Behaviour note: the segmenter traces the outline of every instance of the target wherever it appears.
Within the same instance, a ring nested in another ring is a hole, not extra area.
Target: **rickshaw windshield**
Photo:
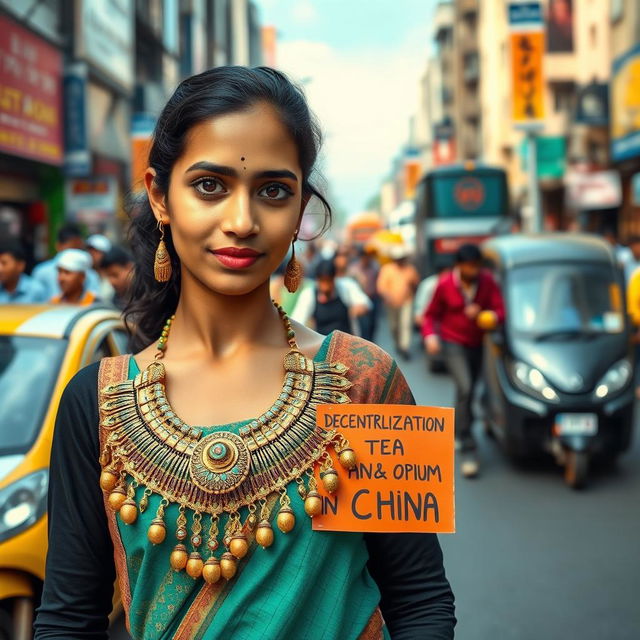
[[[37,437],[50,401],[52,389],[59,372],[66,345],[65,340],[22,336],[0,336],[0,455],[19,453],[26,453]]]
[[[539,340],[571,336],[577,337],[619,333],[624,330],[624,324],[621,287],[616,280],[615,271],[606,265],[582,262],[561,264],[540,264],[514,268],[509,275],[507,288],[508,326],[514,331],[527,334]]]

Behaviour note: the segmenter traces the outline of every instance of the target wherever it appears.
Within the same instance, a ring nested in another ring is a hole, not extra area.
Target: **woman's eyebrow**
[[[238,173],[234,168],[205,161],[200,161],[195,163],[186,169],[185,173],[197,171],[205,171],[221,175],[233,177],[238,177]],[[298,178],[292,171],[285,169],[277,169],[275,170],[266,170],[257,172],[252,175],[253,178],[258,179],[266,178],[271,179],[286,178],[298,183]]]
[[[237,172],[231,167],[216,164],[205,161],[201,161],[195,163],[188,168],[185,172],[186,173],[203,170],[211,173],[215,173],[226,176],[237,177]]]

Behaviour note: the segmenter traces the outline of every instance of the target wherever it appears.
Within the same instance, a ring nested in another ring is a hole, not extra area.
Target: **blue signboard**
[[[543,16],[540,2],[511,2],[508,6],[508,19],[509,25],[512,29],[517,28],[522,28],[534,26],[540,27],[543,23]]]
[[[90,152],[86,104],[87,98],[87,64],[82,62],[75,62],[66,67],[63,81],[64,99],[64,136],[65,146],[64,165],[66,175],[73,177],[88,176],[91,172],[91,156]]]

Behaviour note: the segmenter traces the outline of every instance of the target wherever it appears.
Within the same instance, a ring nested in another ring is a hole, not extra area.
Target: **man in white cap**
[[[403,243],[392,247],[390,253],[391,261],[381,267],[377,282],[378,293],[386,304],[389,322],[396,349],[400,356],[407,361],[410,357],[410,350],[412,331],[412,315],[413,299],[420,280],[416,268],[408,261],[409,249]]]
[[[77,249],[67,249],[58,255],[56,261],[58,276],[58,284],[62,293],[53,297],[50,302],[54,304],[76,304],[84,306],[89,305],[96,301],[96,295],[86,288],[86,277],[91,268],[91,257],[87,252]]]
[[[115,294],[114,289],[107,278],[101,266],[105,255],[110,252],[113,247],[112,243],[106,236],[99,234],[93,234],[86,239],[86,248],[92,259],[92,273],[96,273],[99,278],[97,289],[89,279],[87,288],[94,292],[101,301],[111,300]]]

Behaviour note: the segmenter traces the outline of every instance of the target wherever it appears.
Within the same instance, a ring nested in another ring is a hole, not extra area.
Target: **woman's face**
[[[188,133],[184,152],[173,167],[167,199],[152,184],[153,170],[148,170],[146,182],[155,216],[170,225],[173,242],[181,262],[182,279],[192,278],[211,290],[226,295],[242,295],[250,292],[267,281],[283,259],[298,227],[303,209],[302,174],[298,159],[298,149],[273,108],[264,102],[244,112],[220,116],[198,124]]]

